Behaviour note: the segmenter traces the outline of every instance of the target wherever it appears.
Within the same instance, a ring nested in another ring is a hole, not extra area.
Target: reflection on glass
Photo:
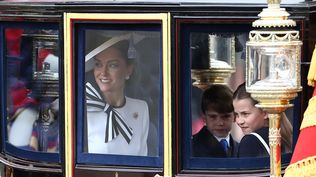
[[[293,47],[286,47],[288,48],[282,47],[283,48],[277,47],[266,47],[262,49],[252,48],[249,50],[251,58],[251,65],[255,66],[258,69],[252,69],[255,71],[250,72],[252,80],[249,82],[252,82],[254,87],[260,87],[264,86],[269,87],[280,87],[288,89],[291,88],[296,88],[296,82],[297,80],[295,72],[296,71],[296,67],[293,63],[294,58],[291,56],[295,56],[296,49]],[[257,56],[259,60],[255,61],[255,59]]]
[[[57,36],[55,35],[45,35],[47,36],[41,35],[43,36],[34,37],[33,46],[33,55],[34,62],[33,64],[34,78],[38,80],[57,80],[58,78],[58,56],[56,56],[57,52]]]
[[[86,92],[86,112],[85,151],[90,153],[105,154],[135,155],[140,156],[158,156],[158,134],[157,130],[158,126],[159,104],[159,87],[160,33],[156,32],[140,31],[132,31],[86,30],[86,44],[85,67],[86,76],[85,80]]]
[[[232,91],[228,86],[221,84],[215,84],[214,80],[209,80],[206,88],[197,87],[192,87],[192,108],[197,107],[199,114],[195,115],[197,112],[193,112],[193,127],[194,129],[199,126],[192,134],[192,156],[197,157],[235,157],[237,153],[238,145],[231,134],[231,130],[234,124],[234,111],[232,103]],[[215,78],[220,78],[225,72],[232,73],[235,68],[235,44],[235,36],[230,34],[224,34],[192,33],[190,36],[190,53],[192,64],[192,69],[201,71],[202,72],[207,70],[216,73]],[[238,49],[243,48],[238,46]]]
[[[58,39],[57,35],[58,31],[52,30],[27,30],[19,28],[7,28],[5,31],[6,48],[7,80],[7,89],[8,95],[7,99],[8,111],[7,116],[8,142],[16,147],[27,150],[46,152],[59,152],[59,119],[58,115],[59,107],[58,65],[59,61],[59,49],[57,41]]]
[[[234,36],[233,35],[225,36],[213,34],[210,34],[209,37],[209,46],[210,68],[216,68],[220,69],[231,68],[235,66],[234,62],[231,55],[232,53],[231,51],[233,46],[232,46],[234,39],[233,40]]]

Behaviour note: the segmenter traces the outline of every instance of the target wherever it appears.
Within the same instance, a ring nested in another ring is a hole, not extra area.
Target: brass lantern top
[[[249,40],[246,44],[247,48],[246,78],[247,82],[246,89],[256,100],[260,101],[260,107],[282,107],[282,109],[289,106],[293,106],[288,102],[297,96],[297,92],[301,91],[302,88],[300,84],[300,63],[301,47],[302,43],[299,39],[299,31],[290,29],[288,27],[296,26],[295,21],[288,19],[289,13],[286,12],[284,8],[280,8],[280,0],[269,0],[268,8],[264,8],[259,15],[260,19],[254,21],[252,25],[255,27],[261,27],[261,29],[249,31]]]
[[[285,8],[280,8],[280,4],[281,0],[268,0],[268,8],[264,8],[260,14],[258,15],[260,18],[252,23],[252,26],[255,27],[292,27],[296,26],[296,24],[295,22],[287,17],[291,15],[287,12],[286,12]]]

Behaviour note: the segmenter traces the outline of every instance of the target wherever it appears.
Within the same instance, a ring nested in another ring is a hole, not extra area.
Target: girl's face
[[[127,64],[126,60],[118,49],[109,47],[111,48],[109,48],[96,55],[95,60],[94,71],[94,75],[96,82],[103,93],[110,92],[122,92],[123,94],[125,84],[125,80],[128,79],[132,72],[132,66]]]
[[[265,126],[265,121],[268,117],[268,113],[254,106],[250,98],[245,98],[247,99],[239,99],[241,100],[235,99],[233,100],[233,104],[236,117],[236,122],[242,130],[244,134],[248,134],[257,130]]]

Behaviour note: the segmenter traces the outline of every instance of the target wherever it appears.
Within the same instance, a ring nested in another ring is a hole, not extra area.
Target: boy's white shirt
[[[220,138],[214,135],[214,136],[218,141],[219,142],[223,139],[225,139],[228,143],[228,147],[230,147],[230,142],[229,144],[230,140],[230,133],[226,136],[228,137],[222,138]]]

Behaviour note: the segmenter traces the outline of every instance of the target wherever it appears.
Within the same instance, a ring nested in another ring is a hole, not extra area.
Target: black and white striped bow
[[[86,102],[87,106],[90,106],[98,109],[107,113],[107,117],[106,121],[107,121],[106,125],[105,134],[105,141],[106,143],[112,140],[118,136],[120,134],[124,137],[128,144],[129,143],[130,143],[133,133],[133,131],[127,124],[117,110],[112,106],[107,103],[103,100],[101,95],[98,91],[98,90],[94,88],[92,84],[88,82],[86,82]]]

